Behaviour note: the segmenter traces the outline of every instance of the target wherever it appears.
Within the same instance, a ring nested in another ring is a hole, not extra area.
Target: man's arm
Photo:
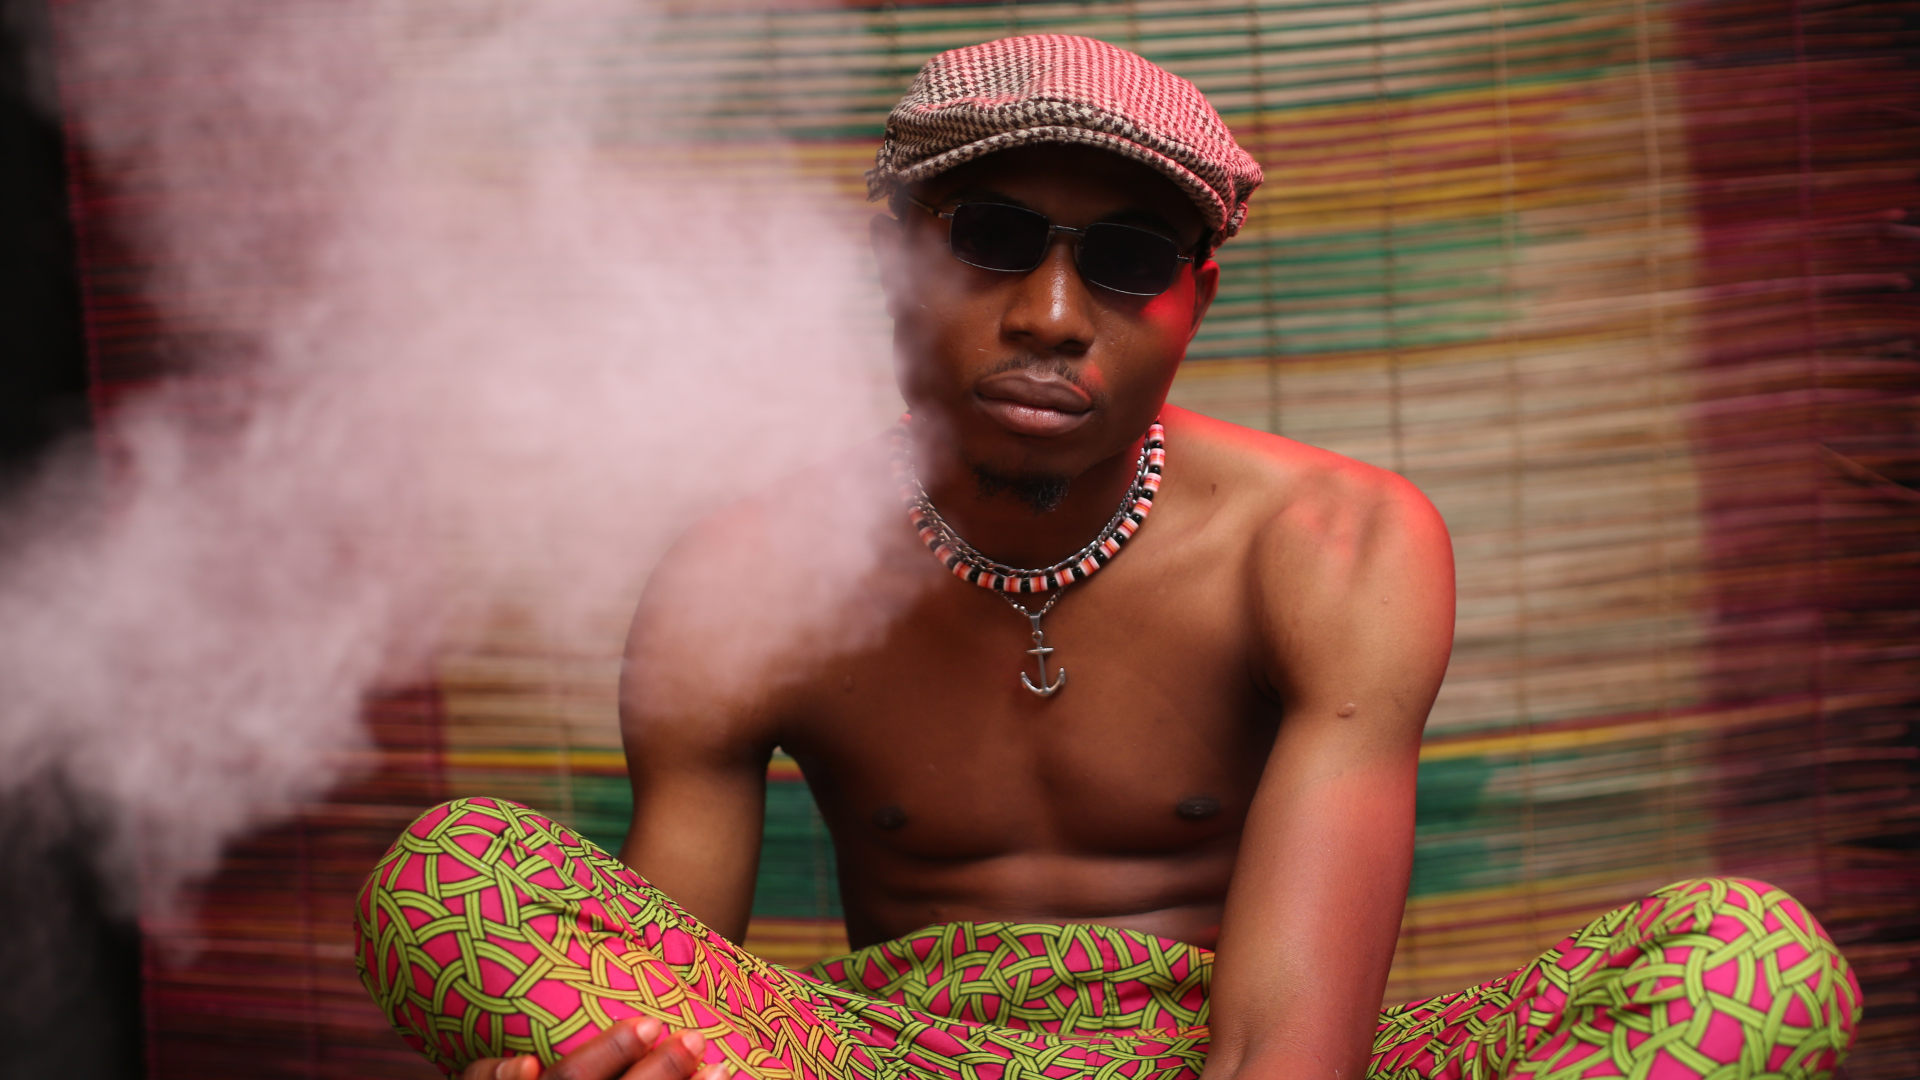
[[[725,563],[761,553],[739,550],[743,526],[752,527],[752,510],[742,507],[696,526],[664,558],[649,581],[630,632],[621,690],[622,734],[635,794],[634,816],[620,857],[694,916],[733,941],[743,939],[749,918],[764,814],[765,771],[773,734],[765,704],[766,664],[733,664],[715,671],[714,658],[737,658],[742,650],[720,648],[741,625],[730,610],[735,598],[752,591]],[[728,1080],[732,1070],[726,1064],[701,1065],[707,1042],[699,1031],[671,1032],[655,1018],[635,1018],[615,1024],[543,1072],[534,1056],[475,1060],[461,1073],[461,1080]]]
[[[1204,1080],[1286,1080],[1363,1077],[1410,880],[1419,740],[1450,654],[1454,609],[1452,553],[1444,525],[1427,500],[1405,480],[1361,467],[1343,468],[1309,497],[1294,499],[1260,538],[1253,575],[1267,675],[1285,705],[1282,724],[1248,818],[1225,909],[1212,993],[1212,1045]]]
[[[634,815],[620,857],[686,910],[731,941],[743,939],[749,919],[764,819],[766,767],[775,739],[767,692],[772,681],[765,658],[753,662],[736,635],[754,632],[730,612],[740,596],[754,592],[737,571],[758,553],[740,550],[746,510],[698,525],[672,549],[653,574],[638,608],[629,638],[621,695],[623,740],[634,793]]]

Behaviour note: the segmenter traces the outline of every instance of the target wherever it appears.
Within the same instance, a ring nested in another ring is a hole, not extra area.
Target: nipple
[[[1182,800],[1176,807],[1177,816],[1187,820],[1202,820],[1216,815],[1220,810],[1220,803],[1216,798],[1205,796],[1195,796]]]
[[[904,826],[907,822],[907,815],[899,805],[888,805],[877,810],[871,815],[871,820],[875,826],[884,831],[896,830]]]

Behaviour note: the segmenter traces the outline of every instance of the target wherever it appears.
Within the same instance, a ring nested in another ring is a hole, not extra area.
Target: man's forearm
[[[1212,1047],[1203,1080],[1301,1080],[1309,1077],[1350,1079],[1364,1075],[1403,907],[1411,859],[1410,793],[1400,798],[1393,793],[1411,784],[1391,783],[1362,769],[1315,781],[1254,808],[1250,832],[1262,814],[1284,815],[1288,825],[1276,842],[1243,852],[1228,899],[1211,997]]]

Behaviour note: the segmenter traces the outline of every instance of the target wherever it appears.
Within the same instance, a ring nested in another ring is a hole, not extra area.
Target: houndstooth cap
[[[1237,142],[1217,112],[1194,85],[1135,54],[1099,40],[1069,35],[1045,34],[1007,38],[940,53],[928,61],[889,116],[874,168],[866,172],[869,200],[885,198],[898,186],[917,182],[994,151],[1035,143],[1071,143],[1101,147],[1152,167],[1178,184],[1192,199],[1213,231],[1214,245],[1234,236],[1246,219],[1248,195],[1264,180],[1260,167]]]

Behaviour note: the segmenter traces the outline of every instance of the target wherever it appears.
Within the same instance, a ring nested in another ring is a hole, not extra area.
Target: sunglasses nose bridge
[[[1085,229],[1054,225],[1049,224],[1048,251],[1050,252],[1055,241],[1063,239],[1074,247],[1073,258],[1077,268],[1086,235]]]
[[[1031,266],[1026,268],[1027,272],[1035,270],[1044,264],[1050,256],[1056,243],[1064,239],[1075,248],[1073,257],[1076,268],[1078,263],[1079,244],[1084,238],[1084,229],[1049,224],[1046,238]]]
[[[1091,285],[1080,266],[1085,230],[1081,228],[1053,225],[1049,223],[1047,241],[1038,259],[1027,272],[1037,271],[1047,264],[1057,242],[1065,242],[1072,248],[1069,258],[1072,274],[1084,285]]]

